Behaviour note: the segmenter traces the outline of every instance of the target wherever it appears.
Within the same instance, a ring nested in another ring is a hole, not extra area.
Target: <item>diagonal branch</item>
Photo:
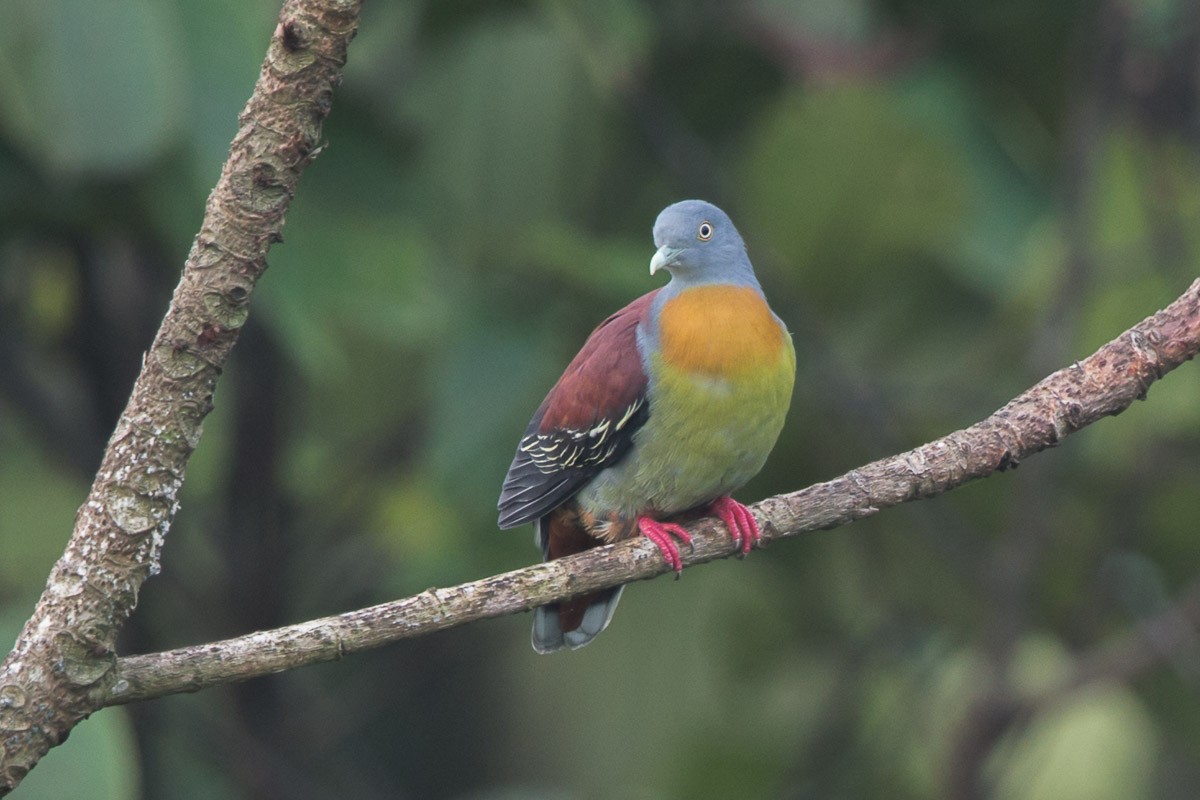
[[[107,448],[89,496],[78,512],[67,548],[51,572],[44,592],[12,651],[0,666],[0,796],[12,790],[49,749],[64,740],[75,724],[102,705],[116,679],[115,639],[135,606],[142,582],[157,571],[164,539],[177,510],[176,495],[211,405],[217,379],[247,317],[249,297],[266,266],[267,251],[277,241],[300,174],[318,153],[321,127],[357,24],[360,0],[286,0],[253,94],[239,118],[240,125],[167,312]]]
[[[300,175],[317,153],[321,126],[358,21],[359,0],[286,0],[256,88],[242,115],[239,130],[165,318],[108,447],[88,499],[78,513],[71,539],[13,652],[0,665],[0,795],[10,792],[48,749],[62,741],[79,720],[101,707],[211,686],[336,658],[396,640],[530,608],[667,571],[654,547],[641,539],[371,608],[193,648],[118,659],[113,649],[118,631],[133,610],[142,582],[156,571],[164,538],[178,508],[175,500],[221,370],[246,319],[249,299],[280,230]],[[906,501],[930,497],[1011,466],[1102,417],[1123,411],[1160,377],[1200,351],[1200,284],[1198,280],[1171,306],[1139,324],[1083,362],[1055,373],[980,423],[910,451],[869,464],[832,481],[761,502],[757,508],[770,540],[841,525]],[[694,523],[696,549],[684,561],[695,564],[734,554],[729,538],[712,520]]]
[[[968,482],[1017,465],[1023,459],[1060,442],[1066,436],[1106,416],[1116,415],[1144,396],[1153,382],[1200,352],[1200,278],[1174,303],[1133,327],[1084,360],[1057,371],[979,423],[909,451],[868,464],[831,481],[759,502],[753,510],[765,525],[764,542],[840,526],[908,501],[933,497]],[[154,654],[120,658],[106,706],[200,689],[336,659],[348,654],[482,619],[515,613],[619,584],[652,578],[668,571],[654,545],[640,538],[562,559],[364,609],[214,643]],[[695,549],[683,559],[688,566],[734,555],[737,548],[713,519],[691,525]]]

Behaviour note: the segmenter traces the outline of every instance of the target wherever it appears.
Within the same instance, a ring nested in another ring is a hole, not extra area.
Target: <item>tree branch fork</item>
[[[216,382],[248,316],[250,297],[265,268],[269,246],[280,240],[284,219],[301,174],[319,151],[322,126],[358,23],[360,0],[285,0],[253,93],[239,116],[239,126],[167,311],[107,448],[89,495],[76,516],[71,537],[15,647],[0,664],[0,796],[12,791],[50,748],[62,742],[78,722],[101,706],[104,693],[115,684],[116,636],[134,608],[143,581],[157,570],[165,538],[179,506],[175,498],[211,404]]]
[[[980,422],[913,449],[864,465],[839,477],[795,492],[768,498],[751,507],[763,529],[764,544],[815,530],[836,528],[901,503],[933,497],[968,482],[1013,467],[1026,458],[1059,443],[1070,434],[1106,416],[1116,415],[1144,397],[1151,384],[1200,352],[1200,278],[1175,302],[1106,344],[1089,357],[1052,374]],[[653,578],[670,571],[653,544],[640,537],[571,556],[448,588],[432,588],[414,596],[358,610],[203,645],[117,659],[114,681],[101,705],[115,705],[200,689],[332,660],[383,645],[484,619],[522,612],[612,586]],[[710,516],[688,525],[695,546],[683,558],[685,567],[735,555],[739,552],[720,522]]]
[[[100,708],[214,686],[323,661],[485,618],[510,614],[615,585],[651,578],[668,571],[653,545],[640,538],[554,561],[364,609],[195,647],[118,658],[114,644],[146,578],[157,571],[165,538],[178,508],[175,498],[208,411],[218,376],[248,316],[249,302],[303,171],[319,151],[321,128],[359,20],[360,0],[285,0],[256,88],[239,118],[239,128],[171,302],[72,531],[72,535],[16,645],[0,665],[0,796],[12,790],[50,748],[62,742],[79,721]],[[766,542],[842,525],[910,500],[928,498],[1014,465],[1103,417],[1119,413],[1144,395],[1152,383],[1200,351],[1200,279],[1177,300],[1076,364],[1054,373],[979,423],[903,453],[867,464],[830,481],[754,505]],[[736,549],[720,523],[706,518],[689,525],[696,547],[683,558],[688,566],[733,555]]]

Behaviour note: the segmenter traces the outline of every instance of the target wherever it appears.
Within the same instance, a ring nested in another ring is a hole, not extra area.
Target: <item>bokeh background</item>
[[[594,323],[660,281],[648,277],[651,223],[663,205],[693,195],[718,202],[737,220],[774,307],[794,332],[800,367],[791,418],[765,472],[740,494],[744,501],[799,488],[977,421],[1050,371],[1083,356],[1177,296],[1196,275],[1200,235],[1200,5],[1182,0],[858,0],[602,3],[428,1],[369,4],[325,133],[329,146],[305,175],[190,468],[161,574],[146,584],[122,650],[145,653],[329,614],[519,567],[538,558],[528,531],[497,532],[493,505],[526,419]],[[528,615],[477,624],[317,668],[96,714],[35,770],[17,794],[28,798],[619,798],[1193,798],[1200,783],[1200,648],[1190,632],[1151,645],[1136,634],[1190,608],[1199,573],[1200,369],[1186,364],[1131,410],[1004,474],[921,504],[630,589],[610,630],[585,651],[539,658],[528,645]],[[0,634],[11,643],[57,557],[175,282],[275,24],[277,4],[263,0],[8,0],[0,27]],[[1101,662],[1092,679],[1014,716],[1007,702],[1052,688],[1109,646],[1136,660]]]

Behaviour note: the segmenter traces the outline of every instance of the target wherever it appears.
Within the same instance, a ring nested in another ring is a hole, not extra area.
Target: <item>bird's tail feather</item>
[[[543,654],[565,649],[577,649],[589,643],[608,626],[616,609],[624,587],[618,586],[561,604],[553,604],[535,609],[532,637],[532,643],[535,650]],[[564,621],[573,622],[573,618],[578,618],[575,628],[565,629]]]
[[[564,649],[577,649],[589,643],[607,627],[615,611],[624,587],[617,586],[560,603],[554,603],[535,609],[532,639],[533,648],[540,653],[549,653]],[[553,514],[534,521],[535,541],[542,550],[544,561],[589,549],[599,544],[578,527],[578,518],[572,514]]]

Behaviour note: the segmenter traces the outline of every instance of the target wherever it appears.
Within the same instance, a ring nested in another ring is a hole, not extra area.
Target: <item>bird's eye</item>
[[[714,231],[712,224],[704,220],[699,226],[697,235],[699,240],[703,241],[707,241],[712,238]]]

